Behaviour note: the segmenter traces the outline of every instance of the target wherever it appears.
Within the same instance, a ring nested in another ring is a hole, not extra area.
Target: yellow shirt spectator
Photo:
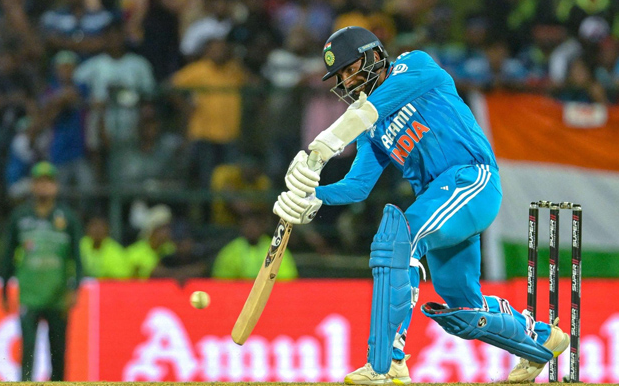
[[[237,139],[240,133],[241,113],[242,105],[241,88],[246,82],[246,73],[238,62],[231,60],[218,66],[211,60],[201,59],[184,67],[173,76],[172,82],[175,87],[193,89],[193,100],[195,104],[195,109],[189,123],[188,137],[192,140],[204,140],[218,144],[229,143]]]
[[[130,265],[125,255],[124,247],[109,237],[105,238],[97,250],[94,246],[94,239],[88,236],[84,236],[80,242],[80,249],[82,262],[85,275],[96,278],[105,279],[125,279],[131,277]]]
[[[211,183],[211,189],[213,193],[226,192],[238,193],[267,192],[271,186],[271,181],[266,175],[257,170],[257,165],[238,164],[240,165],[225,164],[217,166],[213,172]],[[213,201],[212,208],[213,222],[219,225],[235,225],[235,216],[230,207],[223,199],[218,198]],[[253,209],[261,204],[248,202]]]
[[[373,12],[369,14],[365,14],[359,11],[352,11],[350,12],[339,15],[334,22],[333,32],[349,26],[357,26],[365,28],[371,31],[385,44],[390,43],[397,33],[395,23],[392,17],[385,13],[381,12]]]
[[[243,237],[238,237],[222,248],[216,258],[213,266],[212,277],[216,278],[233,279],[255,279],[264,262],[265,257],[271,243],[271,238],[263,234],[256,245],[252,245]],[[283,258],[277,278],[281,280],[289,280],[297,278],[298,274],[296,266],[290,251],[286,250],[284,253]]]

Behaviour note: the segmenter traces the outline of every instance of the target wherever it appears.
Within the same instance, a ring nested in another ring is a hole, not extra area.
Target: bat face
[[[287,244],[292,229],[292,225],[284,220],[280,219],[273,236],[272,241],[266,256],[264,264],[261,268],[256,278],[243,308],[234,326],[231,334],[234,342],[241,345],[245,342],[253,330],[258,321],[272,290]]]

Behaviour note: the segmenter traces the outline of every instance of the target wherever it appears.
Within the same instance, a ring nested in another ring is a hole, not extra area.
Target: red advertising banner
[[[71,320],[68,359],[68,380],[143,381],[342,381],[345,374],[364,364],[369,326],[372,282],[364,280],[305,280],[277,283],[267,306],[253,334],[242,347],[232,343],[229,333],[253,283],[209,280],[195,280],[181,288],[172,281],[90,283],[84,287]],[[477,341],[469,341],[448,335],[436,324],[421,314],[417,308],[408,334],[406,352],[413,356],[408,362],[413,382],[490,382],[504,379],[517,359],[504,351]],[[584,280],[582,305],[581,382],[619,382],[619,306],[611,298],[617,294],[618,280]],[[0,315],[0,379],[17,380],[19,376],[19,326],[17,314]],[[502,283],[483,283],[484,294],[505,297],[518,310],[526,307],[526,279]],[[570,279],[561,281],[560,315],[562,329],[569,331]],[[211,306],[202,310],[193,309],[189,303],[189,295],[196,290],[206,291],[211,297]],[[547,320],[548,302],[548,284],[540,281],[538,314],[541,320]],[[37,352],[36,378],[42,380],[49,376],[49,357]],[[428,282],[421,284],[420,303],[440,300]],[[562,355],[559,364],[561,375],[568,374],[568,355]],[[538,380],[548,379],[546,372]]]
[[[98,378],[102,380],[147,381],[250,381],[310,381],[333,380],[341,381],[354,364],[364,363],[365,349],[363,341],[367,339],[372,285],[366,281],[314,281],[310,280],[277,283],[266,308],[253,334],[241,348],[231,341],[230,332],[253,283],[209,280],[189,282],[182,290],[172,282],[160,282],[156,285],[145,285],[141,283],[102,283],[100,289],[100,308],[102,317],[100,323],[100,372]],[[196,290],[206,291],[211,297],[211,306],[202,310],[193,309],[189,303],[190,294]]]

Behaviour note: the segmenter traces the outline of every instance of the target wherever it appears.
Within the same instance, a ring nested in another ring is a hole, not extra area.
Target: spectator
[[[269,125],[264,129],[267,137],[279,139],[265,144],[267,148],[267,174],[272,177],[281,175],[286,169],[288,160],[293,158],[295,154],[293,150],[300,147],[300,127],[302,118],[300,109],[294,107],[301,105],[302,90],[299,88],[305,84],[311,74],[324,69],[323,59],[312,52],[312,47],[316,43],[310,40],[310,36],[304,28],[300,26],[291,30],[287,37],[283,48],[273,50],[269,55],[262,72],[265,77],[275,88],[268,96],[267,104],[268,120],[279,124]]]
[[[90,129],[99,135],[103,146],[107,146],[113,152],[117,145],[131,143],[138,138],[137,128],[139,117],[139,104],[142,99],[151,97],[155,90],[156,85],[151,64],[143,57],[127,51],[123,29],[123,25],[119,23],[112,23],[107,29],[104,35],[107,43],[106,52],[96,56],[82,63],[75,71],[75,81],[86,84],[90,88],[91,102],[95,114],[91,114],[92,120]],[[103,112],[104,116],[99,115]]]
[[[299,27],[291,30],[290,34],[287,35],[284,47],[272,51],[267,58],[267,62],[262,70],[265,77],[274,87],[290,89],[302,83],[309,74],[317,72],[319,67],[323,68],[322,58],[312,54],[312,45],[317,43],[309,39],[309,35],[305,29]]]
[[[2,134],[11,133],[16,120],[29,113],[32,113],[36,108],[35,98],[40,88],[39,74],[31,72],[28,67],[21,63],[15,40],[2,45],[0,52],[0,127],[2,130]]]
[[[600,103],[605,104],[609,102],[605,91],[601,84],[594,79],[592,71],[583,58],[579,57],[571,62],[568,67],[568,75],[564,86],[555,91],[555,96],[562,101],[570,101],[588,103]]]
[[[176,247],[171,239],[170,226],[172,219],[172,214],[170,209],[165,205],[157,205],[149,210],[146,222],[143,226],[140,239],[131,245],[126,249],[127,259],[129,260],[131,276],[135,278],[145,279],[149,278],[151,274],[162,258],[169,256],[175,253]]]
[[[563,24],[567,26],[571,35],[576,35],[581,27],[584,20],[591,16],[595,16],[604,19],[611,29],[615,38],[619,38],[619,4],[615,1],[589,1],[567,0],[560,0],[556,9],[556,14],[558,18]]]
[[[550,58],[555,49],[563,42],[567,39],[567,28],[554,19],[541,19],[532,26],[532,42],[517,54],[517,58],[523,63],[529,74],[527,82],[527,86],[529,90],[546,92],[552,85],[550,77]]]
[[[456,14],[455,17],[443,26],[445,35],[449,36],[449,40],[455,41],[459,41],[463,35],[462,31],[463,27],[458,23],[465,18],[461,16],[478,10],[481,8],[479,0],[460,1],[456,0],[421,0],[417,1],[399,0],[388,0],[384,2],[386,11],[393,17],[396,27],[396,31],[400,34],[421,33],[425,29],[430,28],[429,24],[433,23],[436,18],[436,11],[443,13],[446,9],[451,14]],[[499,10],[493,9],[495,14]]]
[[[172,238],[177,246],[174,254],[162,257],[159,263],[152,273],[151,278],[171,278],[175,280],[182,286],[188,279],[198,277],[206,277],[207,265],[200,253],[200,249],[196,244],[191,234],[191,230],[186,223],[180,222],[172,225]]]
[[[76,83],[73,79],[73,75],[78,59],[78,55],[70,51],[61,51],[55,55],[53,59],[54,77],[48,86],[45,97],[43,110],[45,119],[51,127],[52,131],[51,142],[49,148],[49,159],[58,169],[58,181],[63,186],[71,186],[75,185],[81,189],[90,189],[95,183],[93,172],[87,159],[87,154],[85,142],[85,119],[86,111],[84,101],[87,96],[87,88],[84,84]]]
[[[540,21],[555,20],[556,16],[557,3],[562,0],[547,0],[543,1],[535,0],[524,0],[520,1],[506,0],[484,0],[484,10],[490,22],[490,32],[492,36],[508,40],[510,48],[510,52],[517,52],[521,51],[531,44],[531,39],[536,32],[533,31]]]
[[[207,11],[207,15],[203,18],[192,23],[187,29],[181,40],[180,50],[187,58],[191,60],[199,58],[205,45],[212,40],[219,40],[226,36],[232,28],[233,24],[231,17],[231,6],[229,1],[225,0],[204,0],[204,7]]]
[[[21,59],[20,62],[23,66],[30,66],[41,59],[44,53],[44,47],[43,42],[38,33],[38,29],[32,27],[32,17],[39,19],[41,14],[36,15],[37,10],[33,9],[33,5],[23,1],[0,0],[0,5],[4,18],[3,28],[1,33],[4,39],[9,37],[18,41],[19,45],[16,50]],[[44,1],[39,1],[37,5],[39,9]],[[44,7],[49,7],[49,4],[43,4]]]
[[[604,41],[603,41],[600,47],[599,57],[594,70],[595,78],[605,89],[613,103],[617,102],[619,98],[619,46],[618,42],[611,38],[608,38]]]
[[[176,0],[132,0],[133,5],[127,25],[130,43],[138,48],[138,52],[146,58],[153,66],[154,77],[158,82],[167,78],[180,67],[179,32],[179,14],[185,2]]]
[[[502,88],[517,89],[525,82],[527,75],[526,69],[518,60],[509,57],[509,48],[505,40],[493,40],[486,44],[483,56],[477,56],[467,59],[458,73],[457,82],[460,90],[465,90],[468,88],[476,88],[486,90],[498,89]]]
[[[15,200],[19,200],[27,195],[30,190],[31,181],[29,177],[29,172],[36,161],[42,158],[47,145],[44,137],[39,135],[39,130],[32,121],[31,117],[23,117],[16,123],[17,132],[12,141],[8,155],[7,165],[5,176],[9,197]]]
[[[488,40],[488,35],[489,23],[487,18],[480,14],[474,13],[466,16],[464,35],[464,40],[468,51],[466,57],[471,58],[478,56],[483,56],[484,48]]]
[[[271,180],[262,171],[261,165],[257,158],[251,157],[244,157],[238,163],[220,165],[215,168],[212,179],[211,191],[216,194],[220,193],[229,197],[217,197],[213,200],[212,209],[212,223],[222,226],[231,226],[237,224],[237,214],[250,208],[254,210],[265,207],[265,201],[260,201],[252,202],[247,200],[247,197],[234,197],[234,195],[243,194],[247,195],[252,194],[254,198],[258,199],[257,195],[266,194],[271,187]]]
[[[271,238],[265,233],[266,229],[265,212],[250,212],[243,215],[240,228],[241,236],[233,240],[221,249],[213,263],[212,277],[224,279],[255,279],[263,263],[271,244]],[[290,250],[287,249],[284,253],[283,258],[277,278],[281,280],[290,280],[298,277],[297,269]]]
[[[80,240],[80,247],[82,262],[84,269],[84,275],[100,279],[125,279],[131,277],[130,265],[125,255],[124,248],[109,235],[109,225],[106,219],[100,216],[94,216],[88,222],[86,226],[86,235]]]
[[[184,67],[172,77],[172,85],[178,89],[190,90],[193,103],[177,99],[177,103],[189,119],[187,136],[191,144],[189,165],[191,181],[195,181],[202,188],[210,187],[212,169],[220,163],[229,162],[235,157],[237,141],[240,135],[242,104],[241,87],[247,84],[248,76],[247,71],[233,56],[232,47],[223,39],[208,41],[202,59]]]
[[[467,56],[467,47],[461,42],[455,41],[450,34],[454,20],[453,10],[448,6],[443,5],[436,7],[429,12],[428,23],[426,28],[412,36],[418,41],[422,41],[423,45],[422,49],[430,55],[448,72],[455,77],[458,69],[463,63]],[[414,46],[410,48],[418,48]]]
[[[140,119],[138,127],[138,138],[136,142],[120,146],[115,157],[111,160],[110,174],[111,178],[123,186],[138,186],[146,184],[150,186],[158,186],[173,181],[178,174],[174,157],[183,140],[172,134],[162,132],[161,125],[161,118],[154,103],[146,102],[140,106]]]
[[[375,2],[371,0],[365,0],[351,1],[349,0],[340,10],[341,12],[335,18],[331,30],[336,31],[345,27],[352,26],[357,26],[368,29],[371,28],[369,17],[375,9]]]
[[[580,56],[587,61],[589,66],[593,66],[593,62],[598,58],[599,44],[610,34],[610,28],[607,22],[603,18],[595,16],[590,16],[583,20],[578,30],[578,38],[569,38],[559,45],[552,53],[549,60],[549,71],[551,80],[555,86],[560,86],[566,79],[568,71],[568,67],[573,60]]]
[[[365,28],[373,32],[385,45],[389,45],[396,34],[396,28],[395,23],[391,16],[381,11],[376,1],[371,0],[357,0],[352,3],[355,5],[351,7],[349,12],[342,13],[336,17],[332,27],[332,32],[348,26],[357,26]]]
[[[17,41],[11,40],[0,45],[0,170],[4,171],[8,168],[7,158],[13,157],[15,151],[14,147],[17,124],[18,120],[27,116],[34,117],[38,113],[35,99],[39,83],[38,74],[31,72],[31,68],[21,61],[18,52]],[[23,170],[23,175],[27,175],[30,167],[34,163],[30,163],[27,168]],[[32,140],[37,137],[34,131],[30,132]],[[22,141],[20,146],[27,145],[29,141]]]
[[[313,41],[322,42],[326,40],[332,31],[333,16],[333,12],[326,2],[322,1],[302,0],[292,0],[285,3],[275,10],[274,19],[273,19],[275,27],[282,36],[288,36],[292,30],[301,27],[308,33]]]
[[[45,319],[49,327],[49,340],[52,370],[51,381],[64,381],[64,373],[67,319],[69,311],[76,301],[76,294],[81,278],[81,265],[79,245],[81,234],[81,225],[71,210],[56,203],[58,188],[56,180],[57,169],[48,162],[40,162],[33,167],[31,172],[33,201],[24,204],[13,211],[7,232],[7,237],[0,267],[0,274],[5,284],[14,273],[19,283],[19,313],[23,341],[22,362],[22,381],[32,381],[33,371],[35,340],[39,319]],[[3,286],[3,306],[8,312],[7,286]]]
[[[236,18],[232,29],[228,35],[231,41],[238,47],[243,49],[243,63],[254,75],[258,76],[262,67],[266,61],[269,54],[276,46],[281,45],[282,39],[273,26],[271,16],[267,11],[267,6],[263,0],[244,0],[243,17]]]
[[[44,13],[41,18],[41,34],[50,49],[54,51],[67,50],[76,52],[84,58],[100,52],[106,47],[106,39],[104,31],[115,19],[115,15],[111,12],[100,7],[89,7],[87,0],[64,0],[60,6]]]

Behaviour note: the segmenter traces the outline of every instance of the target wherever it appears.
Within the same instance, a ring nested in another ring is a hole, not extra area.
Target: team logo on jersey
[[[394,76],[400,73],[406,72],[408,69],[407,65],[402,63],[401,64],[397,64],[394,68],[392,73],[393,73]]]
[[[372,125],[374,126],[370,127],[369,131],[371,139],[372,138],[374,138],[376,127],[376,125]]]
[[[61,214],[56,214],[58,215],[55,215],[53,222],[55,228],[62,231],[63,230],[66,228],[67,224],[66,218]]]
[[[332,51],[326,51],[324,57],[325,62],[328,66],[332,66],[334,64],[335,60],[335,56]]]
[[[413,118],[414,114],[417,110],[410,102],[400,109],[396,117],[394,117],[390,125],[385,129],[385,133],[381,137],[381,141],[386,150],[390,151],[391,158],[401,165],[404,165],[406,159],[415,146],[423,137],[425,133],[430,131],[430,128],[419,122]]]

